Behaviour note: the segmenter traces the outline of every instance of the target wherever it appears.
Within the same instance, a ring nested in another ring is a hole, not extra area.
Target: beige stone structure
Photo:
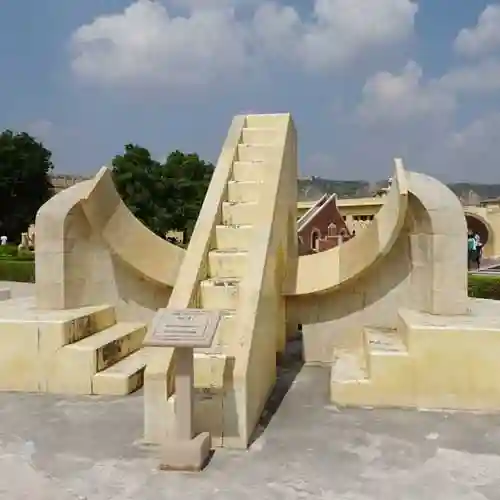
[[[295,130],[290,115],[252,115],[235,117],[219,159],[168,306],[175,309],[194,307],[224,310],[223,316],[211,349],[198,349],[195,355],[194,373],[196,390],[194,427],[196,432],[209,431],[216,446],[246,447],[276,379],[276,353],[283,349],[286,341],[286,307],[285,300],[288,256],[297,256],[295,208],[297,196],[297,166]],[[168,357],[158,348],[148,362],[145,375],[145,440],[158,443],[173,432],[175,399],[171,382],[173,373],[172,350]]]
[[[109,170],[104,166],[93,179],[79,183],[61,192],[46,203],[38,213],[36,221],[37,236],[36,261],[36,283],[37,305],[40,309],[59,310],[104,304],[115,305],[119,319],[149,320],[157,309],[167,304],[185,251],[153,234],[135,218],[122,201],[115,188]]]
[[[463,204],[463,212],[466,218],[468,228],[479,233],[484,244],[483,255],[488,258],[500,256],[500,201],[497,199],[483,200],[475,205]],[[337,200],[337,206],[346,224],[350,231],[355,230],[357,234],[369,225],[385,202],[385,195],[368,198],[345,198]],[[299,216],[311,209],[315,202],[313,201],[302,201],[297,203],[297,212]],[[470,200],[475,197],[469,197]]]
[[[123,203],[115,189],[108,169],[103,167],[93,179],[81,182],[60,192],[40,209],[36,222],[36,297],[4,301],[0,307],[0,390],[34,391],[77,394],[126,394],[142,386],[146,352],[141,349],[148,322],[159,308],[168,302],[185,251],[156,236],[135,219]]]
[[[93,178],[61,192],[43,206],[37,217],[36,297],[4,301],[0,305],[0,390],[41,391],[83,394],[127,394],[144,383],[144,441],[160,445],[179,436],[176,415],[176,356],[184,354],[178,392],[193,395],[180,401],[191,427],[186,437],[205,436],[197,449],[206,452],[207,432],[213,446],[246,448],[276,379],[276,357],[284,348],[288,333],[302,323],[305,363],[331,366],[330,395],[335,404],[490,410],[500,410],[500,383],[496,376],[496,361],[500,354],[500,304],[467,298],[466,223],[459,200],[447,187],[430,177],[405,170],[401,160],[396,161],[392,184],[372,222],[356,237],[342,245],[314,255],[297,256],[297,138],[290,114],[236,116],[231,125],[187,251],[154,236],[132,216],[120,199],[106,167]],[[221,312],[212,345],[194,348],[194,358],[177,347],[142,346],[145,334],[156,310],[167,307],[174,310],[203,309]],[[194,391],[185,386],[192,372]]]
[[[468,227],[480,234],[482,240],[485,244],[483,251],[484,257],[496,257],[500,256],[500,204],[494,203],[482,202],[480,206],[468,206],[464,208],[466,218]]]
[[[28,228],[27,232],[21,233],[21,242],[17,249],[21,250],[35,250],[35,236],[36,238],[35,224],[30,224]]]

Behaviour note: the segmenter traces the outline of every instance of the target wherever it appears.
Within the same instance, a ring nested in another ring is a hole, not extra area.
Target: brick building
[[[305,255],[330,249],[347,240],[353,236],[350,232],[345,222],[336,205],[337,196],[325,194],[297,221],[297,228],[299,243],[299,255]]]

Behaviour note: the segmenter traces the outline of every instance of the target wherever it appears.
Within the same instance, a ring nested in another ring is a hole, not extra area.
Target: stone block
[[[231,226],[217,225],[215,233],[215,244],[216,248],[223,250],[227,249],[248,250],[253,233],[251,225],[235,226]]]
[[[229,181],[228,186],[228,202],[258,202],[262,184],[255,181]]]
[[[53,393],[76,394],[93,394],[92,384],[94,375],[98,372],[104,370],[124,357],[141,348],[146,328],[143,323],[119,323],[111,327],[75,343],[64,346],[56,352],[51,366],[48,371],[47,391]]]
[[[224,225],[252,225],[256,219],[256,209],[257,203],[254,202],[240,203],[222,202],[222,221]]]
[[[39,390],[38,376],[39,372],[38,343],[38,328],[36,322],[27,320],[0,320],[0,390],[5,391],[36,392]]]
[[[211,443],[209,433],[201,433],[189,441],[169,440],[162,446],[160,470],[180,471],[199,472],[206,466],[210,457]]]
[[[209,262],[209,270],[211,278],[240,278],[244,276],[247,268],[247,258],[248,252],[242,251],[225,250],[225,251],[218,250],[209,252],[208,258]]]

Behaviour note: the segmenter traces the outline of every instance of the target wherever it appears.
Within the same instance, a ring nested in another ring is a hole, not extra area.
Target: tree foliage
[[[0,232],[12,240],[18,241],[21,232],[26,231],[29,224],[33,223],[38,209],[50,198],[52,187],[50,181],[49,174],[53,167],[51,160],[51,152],[27,133],[15,133],[9,129],[0,134]]]
[[[113,177],[117,188],[124,201],[137,218],[159,236],[164,237],[166,232],[172,230],[183,231],[186,239],[192,232],[214,169],[213,165],[200,160],[197,154],[186,154],[176,150],[168,156],[164,162],[155,161],[148,150],[138,145],[127,144],[123,155],[116,156],[112,162]]]

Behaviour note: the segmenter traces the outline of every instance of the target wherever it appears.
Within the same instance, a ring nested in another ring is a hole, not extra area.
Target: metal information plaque
[[[185,309],[181,310],[167,309],[159,309],[153,320],[152,325],[144,341],[144,346],[172,347],[208,348],[212,344],[220,319],[221,315],[220,311],[199,309]]]

